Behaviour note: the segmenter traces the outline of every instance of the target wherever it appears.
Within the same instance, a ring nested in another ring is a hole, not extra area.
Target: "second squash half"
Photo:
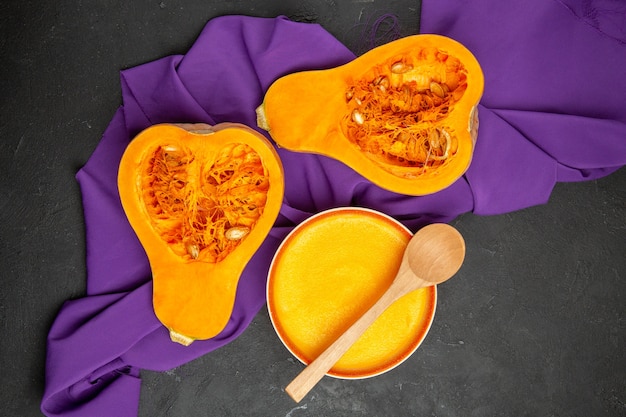
[[[425,195],[439,191],[449,186],[465,173],[471,162],[477,135],[478,123],[477,105],[483,93],[484,79],[480,65],[470,51],[457,41],[438,35],[414,35],[394,41],[374,49],[346,64],[332,69],[307,71],[290,74],[276,80],[267,91],[263,102],[257,109],[257,124],[268,132],[278,145],[291,151],[318,153],[341,161],[377,185],[394,192],[410,195]]]

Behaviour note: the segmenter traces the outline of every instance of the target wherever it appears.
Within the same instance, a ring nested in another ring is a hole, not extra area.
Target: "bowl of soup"
[[[399,267],[406,246],[412,235],[408,229],[392,217],[374,210],[349,207],[324,211],[309,218],[293,229],[280,245],[271,263],[267,283],[267,307],[272,324],[280,340],[293,356],[306,365],[316,358],[372,305],[390,285]],[[372,377],[393,369],[410,357],[424,340],[434,319],[437,297],[436,285],[411,292],[393,303],[342,357],[327,374],[336,378],[354,379]]]

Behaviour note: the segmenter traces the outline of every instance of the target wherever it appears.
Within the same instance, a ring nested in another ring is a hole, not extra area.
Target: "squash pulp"
[[[410,232],[397,221],[381,213],[366,209],[345,207],[325,211],[309,218],[295,228],[285,239],[279,248],[271,265],[267,286],[268,309],[272,323],[282,342],[302,363],[309,364],[316,358],[372,305],[378,300],[394,279],[411,236]],[[408,294],[389,307],[332,368],[328,374],[339,378],[363,378],[381,374],[397,366],[413,353],[427,334],[434,317],[437,294],[436,286],[431,286]]]

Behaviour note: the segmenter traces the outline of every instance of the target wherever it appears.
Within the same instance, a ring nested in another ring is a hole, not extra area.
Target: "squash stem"
[[[174,342],[178,343],[184,346],[188,346],[196,339],[181,334],[171,329],[169,329],[170,339]]]

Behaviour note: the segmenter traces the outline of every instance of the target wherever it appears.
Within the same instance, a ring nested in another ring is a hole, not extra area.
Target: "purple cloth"
[[[479,110],[480,127],[475,158],[466,176],[474,196],[474,213],[493,214],[546,202],[556,181],[575,181],[598,178],[614,171],[626,162],[626,114],[623,95],[626,91],[626,4],[622,0],[548,1],[499,2],[495,0],[477,0],[470,3],[460,0],[423,1],[422,9],[421,32],[444,34],[461,42],[473,52],[482,66],[485,77],[485,89]]]
[[[623,34],[614,29],[609,36],[602,28],[613,28],[612,21],[591,24],[577,13],[581,11],[558,1],[535,0],[516,4],[495,0],[474,2],[471,8],[460,0],[429,0],[423,2],[422,31],[445,34],[464,42],[481,60],[486,78],[485,96],[480,109],[480,130],[475,157],[468,174],[447,189],[431,196],[408,197],[381,190],[339,162],[324,157],[279,150],[285,169],[286,188],[283,208],[270,235],[248,265],[241,278],[233,314],[224,331],[215,338],[186,347],[170,342],[167,330],[158,322],[152,310],[150,268],[144,252],[125,217],[117,195],[116,178],[118,163],[128,141],[142,129],[158,122],[239,122],[255,127],[255,109],[272,80],[296,70],[328,68],[353,60],[354,55],[318,25],[296,23],[283,18],[271,19],[231,16],[212,19],[186,55],[168,57],[122,72],[123,105],[116,113],[95,152],[77,176],[82,191],[86,225],[88,282],[86,298],[65,302],[50,331],[42,412],[49,416],[137,416],[140,388],[139,369],[169,370],[228,343],[241,334],[265,302],[265,280],[271,257],[283,237],[297,224],[317,211],[339,206],[365,206],[391,214],[414,230],[428,222],[449,221],[466,211],[481,214],[503,213],[546,202],[556,181],[573,181],[598,178],[626,164],[626,115],[621,102],[626,95],[626,51]]]

